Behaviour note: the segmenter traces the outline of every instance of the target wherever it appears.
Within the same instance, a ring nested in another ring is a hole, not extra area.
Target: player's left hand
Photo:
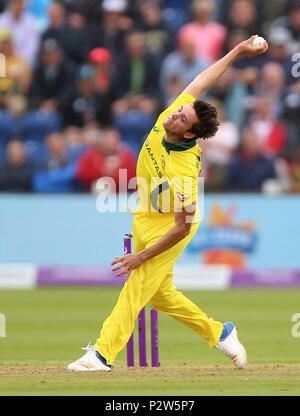
[[[268,48],[268,43],[266,42],[261,46],[256,48],[253,44],[254,38],[255,40],[256,35],[254,35],[245,41],[241,42],[238,46],[240,54],[240,56],[254,57],[254,56],[263,54],[267,52]]]
[[[128,278],[131,272],[141,266],[144,262],[144,261],[138,252],[137,254],[128,254],[121,257],[116,257],[114,261],[110,264],[113,266],[118,264],[119,265],[111,269],[114,272],[119,270],[122,269],[121,271],[116,274],[116,277],[125,276]]]

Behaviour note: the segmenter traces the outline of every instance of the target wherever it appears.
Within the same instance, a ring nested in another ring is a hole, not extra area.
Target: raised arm
[[[206,90],[212,86],[224,73],[239,57],[244,56],[253,57],[265,53],[268,49],[268,45],[266,41],[263,46],[259,47],[254,47],[253,42],[256,36],[252,36],[252,37],[238,45],[222,58],[202,73],[197,76],[185,89],[183,92],[192,95],[196,100]]]

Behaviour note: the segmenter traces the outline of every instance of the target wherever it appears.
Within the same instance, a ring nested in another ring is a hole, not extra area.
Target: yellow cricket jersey
[[[202,152],[196,140],[191,140],[181,144],[176,145],[168,142],[164,139],[165,133],[163,123],[173,111],[179,108],[183,105],[194,102],[195,98],[187,94],[180,94],[172,105],[162,112],[144,143],[138,158],[137,169],[137,176],[139,196],[139,212],[167,214],[181,209],[190,205],[198,200],[198,180],[201,169]],[[198,206],[193,222],[200,222],[200,217]]]

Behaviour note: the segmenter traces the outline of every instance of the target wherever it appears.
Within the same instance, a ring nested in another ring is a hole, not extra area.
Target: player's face
[[[164,126],[167,133],[188,139],[194,137],[193,133],[188,133],[192,126],[199,121],[193,106],[192,104],[187,104],[172,112],[171,115],[164,121]]]

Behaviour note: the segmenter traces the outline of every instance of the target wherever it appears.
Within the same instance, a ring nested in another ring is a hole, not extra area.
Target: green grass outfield
[[[0,313],[5,314],[7,323],[7,338],[0,338],[0,395],[58,395],[149,396],[171,395],[175,396],[228,395],[273,395],[277,396],[300,395],[300,339],[292,336],[292,315],[300,312],[300,290],[238,290],[216,291],[185,291],[186,295],[199,305],[208,315],[222,321],[233,320],[238,328],[240,339],[247,349],[249,366],[244,370],[235,370],[230,360],[217,350],[210,350],[204,340],[186,327],[165,315],[159,315],[159,343],[161,367],[157,369],[147,368],[126,368],[125,349],[119,355],[112,373],[67,373],[66,368],[68,363],[78,358],[83,352],[79,349],[97,338],[102,321],[108,316],[118,297],[119,289],[109,288],[40,288],[32,291],[0,291]],[[147,320],[149,329],[149,309],[147,309]],[[150,347],[147,355],[150,362]]]

